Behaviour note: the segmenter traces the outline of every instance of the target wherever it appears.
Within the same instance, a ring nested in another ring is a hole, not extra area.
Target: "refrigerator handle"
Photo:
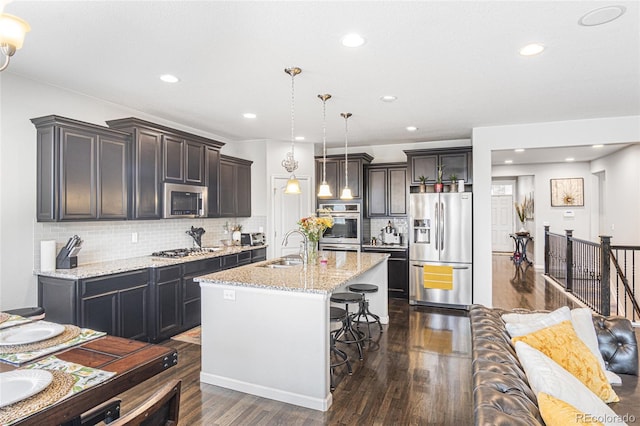
[[[434,214],[435,222],[435,246],[436,250],[439,250],[440,230],[439,206],[439,205],[438,201],[435,204]]]
[[[440,250],[444,250],[444,244],[445,238],[444,234],[445,228],[445,224],[444,222],[445,220],[444,203],[440,202],[440,227],[441,225],[440,237],[441,241],[440,242]]]

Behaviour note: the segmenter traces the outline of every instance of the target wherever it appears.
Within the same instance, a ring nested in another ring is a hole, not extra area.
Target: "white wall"
[[[472,136],[473,151],[474,233],[474,302],[492,307],[491,234],[491,197],[490,193],[492,169],[491,162],[491,150],[526,148],[539,148],[559,146],[571,146],[618,143],[635,143],[640,141],[640,116],[619,117],[503,126],[473,128]],[[541,223],[539,217],[536,222]]]
[[[155,234],[168,229],[178,232],[181,226],[188,226],[192,223],[168,222],[164,220],[143,223],[139,221],[102,223],[54,224],[38,224],[35,219],[36,181],[36,131],[29,119],[36,117],[54,114],[105,126],[105,120],[133,116],[228,143],[222,149],[222,153],[254,160],[252,168],[252,209],[256,216],[251,221],[246,219],[247,226],[255,227],[266,223],[266,196],[264,187],[266,143],[232,142],[215,135],[175,123],[125,107],[17,76],[8,70],[0,74],[0,106],[2,113],[0,120],[0,232],[0,309],[8,309],[37,304],[36,280],[33,271],[38,264],[37,253],[40,239],[53,237],[61,244],[77,229],[83,230],[87,247],[79,256],[80,262],[119,258],[138,253],[147,254],[152,245],[127,246],[127,250],[118,250],[115,242],[120,241],[130,244],[130,233],[138,223],[145,234],[155,241]],[[213,241],[218,238],[224,220],[218,219],[208,219],[203,222],[211,230],[203,239]],[[164,245],[185,241],[180,231],[173,239],[158,239],[156,249],[169,248]],[[110,234],[115,245],[107,246],[100,243],[101,239]]]
[[[451,140],[421,142],[398,144],[391,144],[371,146],[354,146],[349,148],[349,153],[367,153],[374,157],[372,163],[406,162],[407,160],[404,150],[430,149],[471,146],[471,139],[457,139]],[[344,154],[344,148],[327,148],[327,155],[334,154]],[[315,155],[322,155],[321,148],[319,144],[320,152]]]

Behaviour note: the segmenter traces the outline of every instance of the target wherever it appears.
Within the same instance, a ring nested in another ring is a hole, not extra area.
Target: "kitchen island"
[[[387,287],[387,253],[329,252],[327,265],[295,265],[281,268],[270,260],[200,277],[202,312],[202,362],[200,378],[201,382],[323,411],[330,407],[332,402],[329,373],[329,318],[330,296],[333,292],[346,291],[348,284],[367,283],[378,285],[379,292],[368,295],[371,311],[379,315],[382,323],[388,324]]]

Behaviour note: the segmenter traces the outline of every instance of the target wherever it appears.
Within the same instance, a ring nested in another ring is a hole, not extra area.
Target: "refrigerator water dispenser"
[[[430,219],[415,219],[413,228],[414,230],[413,243],[420,244],[430,244]]]

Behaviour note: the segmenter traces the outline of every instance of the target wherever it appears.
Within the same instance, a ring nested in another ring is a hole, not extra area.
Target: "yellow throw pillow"
[[[537,396],[539,409],[546,426],[567,426],[571,425],[592,426],[605,426],[600,422],[593,416],[583,413],[573,406],[566,402],[545,393],[541,392]]]
[[[521,341],[540,351],[577,378],[606,403],[620,401],[609,383],[598,361],[581,339],[577,335],[570,321],[565,321],[526,335],[512,338],[513,343]]]

